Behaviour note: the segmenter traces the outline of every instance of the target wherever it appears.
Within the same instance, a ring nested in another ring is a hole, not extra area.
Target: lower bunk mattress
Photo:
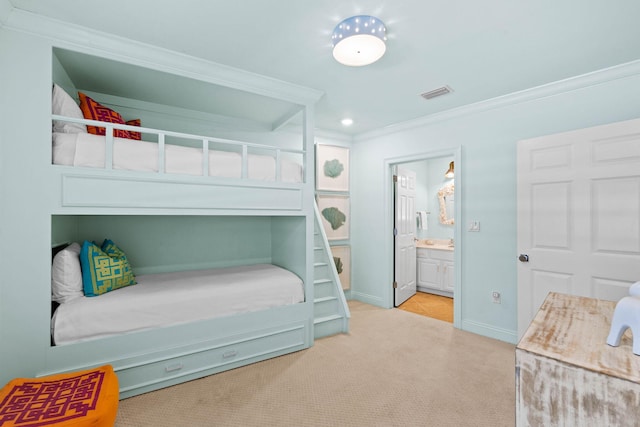
[[[268,264],[143,275],[136,276],[137,284],[94,297],[81,297],[62,304],[56,310],[52,319],[52,335],[55,345],[63,345],[133,332],[265,309],[304,302],[304,283],[297,275],[283,268]]]

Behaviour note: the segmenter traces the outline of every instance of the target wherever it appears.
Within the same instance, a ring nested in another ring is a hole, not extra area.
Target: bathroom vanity
[[[455,280],[454,257],[454,246],[447,240],[421,240],[416,243],[417,271],[417,290],[419,291],[441,295],[453,298]]]

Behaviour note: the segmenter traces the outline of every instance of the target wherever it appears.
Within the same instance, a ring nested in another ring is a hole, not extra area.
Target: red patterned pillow
[[[126,124],[120,114],[111,109],[100,104],[81,92],[78,92],[80,103],[80,107],[86,120],[88,119],[112,123]],[[92,134],[99,135],[106,135],[106,128],[87,125],[87,131]],[[124,130],[114,129],[114,137],[133,139],[128,131]]]
[[[126,121],[127,125],[140,127],[141,125],[141,120],[139,119],[134,119],[132,120]],[[137,140],[141,140],[141,134],[142,133],[138,132],[129,131],[130,137],[132,139]]]

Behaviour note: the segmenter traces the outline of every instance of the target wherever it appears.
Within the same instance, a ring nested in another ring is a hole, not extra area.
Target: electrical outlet
[[[493,303],[497,304],[501,304],[501,295],[499,292],[495,291],[493,291],[492,294]]]

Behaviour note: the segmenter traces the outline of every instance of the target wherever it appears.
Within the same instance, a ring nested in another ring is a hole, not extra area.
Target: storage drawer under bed
[[[231,337],[226,342],[204,343],[198,349],[191,346],[186,350],[178,348],[170,355],[163,354],[156,357],[150,353],[146,361],[132,364],[113,364],[118,377],[120,386],[120,397],[124,398],[227,370],[306,348],[305,337],[307,333],[305,323],[298,324],[287,324],[275,330],[253,331],[249,336]]]

